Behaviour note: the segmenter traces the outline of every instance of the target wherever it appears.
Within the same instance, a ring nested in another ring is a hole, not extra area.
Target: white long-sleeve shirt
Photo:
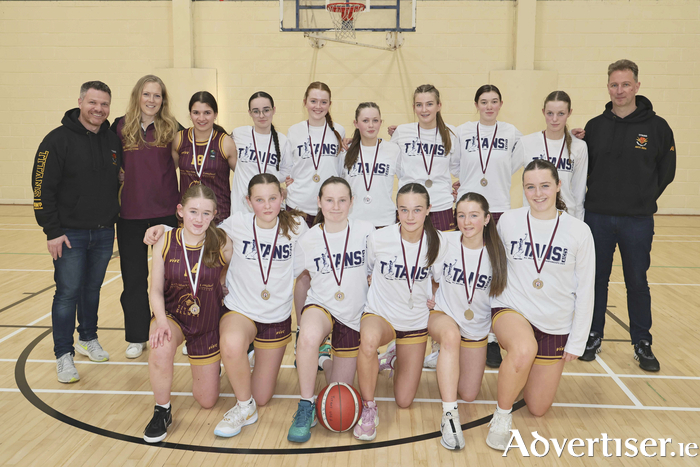
[[[545,333],[557,335],[570,334],[564,351],[579,356],[583,354],[590,329],[593,313],[595,268],[595,254],[593,238],[589,228],[585,223],[564,212],[559,217],[560,222],[549,253],[539,276],[533,261],[533,242],[528,233],[527,219],[529,206],[505,212],[499,220],[497,228],[506,250],[508,266],[508,282],[504,293],[492,300],[492,307],[507,307],[519,312],[532,324]],[[530,216],[530,225],[538,253],[538,265],[550,242],[556,219],[540,220]],[[544,282],[543,288],[537,290],[532,282],[539,277]]]

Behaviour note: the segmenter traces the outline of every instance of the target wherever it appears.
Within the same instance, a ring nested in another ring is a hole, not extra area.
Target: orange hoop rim
[[[326,8],[329,12],[336,13],[340,13],[343,21],[352,21],[355,14],[361,12],[365,10],[365,5],[360,3],[348,2],[340,2],[338,3],[332,3],[328,4]]]

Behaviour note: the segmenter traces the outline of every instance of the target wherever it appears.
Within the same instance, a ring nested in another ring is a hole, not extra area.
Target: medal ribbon
[[[193,298],[196,305],[196,297],[200,274],[202,261],[203,257],[204,241],[203,239],[202,244],[200,251],[199,259],[197,265],[197,271],[193,280],[191,270],[190,264],[187,253],[187,248],[185,242],[184,231],[184,227],[181,230],[181,238],[184,254],[185,261],[187,268],[188,274],[187,274],[189,282],[191,287]]]
[[[270,152],[272,140],[273,138],[271,133],[270,136],[267,152],[267,159],[264,164],[264,166],[261,170],[260,161],[260,157],[258,152],[257,147],[255,136],[254,128],[251,129],[253,143],[256,156],[256,160],[259,171],[259,173],[265,173],[270,159]]]
[[[372,184],[375,168],[376,163],[378,155],[379,147],[381,140],[378,140],[376,144],[376,149],[373,163],[371,169],[371,173],[370,177],[369,184],[367,182],[365,166],[362,151],[362,144],[360,143],[360,148],[359,154],[362,167],[362,172],[364,183],[367,193],[369,193]]]
[[[558,171],[558,167],[562,157],[566,144],[565,139],[562,143],[560,154],[555,165]],[[546,150],[547,159],[549,162],[549,153],[547,144],[547,140],[544,129],[542,132],[544,141],[545,150]]]
[[[496,123],[493,136],[489,147],[489,151],[487,156],[487,160],[485,166],[483,161],[481,147],[481,142],[479,128],[480,123],[477,123],[477,146],[479,153],[481,167],[484,177],[489,163],[491,154],[495,140],[497,132],[497,123]]]
[[[326,132],[328,127],[327,123],[325,124],[321,144],[319,149],[319,153],[318,162],[316,162],[314,152],[313,144],[311,139],[310,130],[310,125],[307,119],[307,125],[308,137],[311,151],[312,161],[315,171],[318,171],[318,169],[322,155]]]
[[[548,247],[547,247],[544,255],[543,255],[541,264],[538,266],[537,254],[537,250],[534,239],[531,232],[530,219],[530,212],[528,209],[527,218],[528,233],[530,239],[533,256],[533,260],[538,276],[538,278],[545,263],[547,257],[551,249],[554,237],[555,237],[558,227],[560,218],[558,210],[557,212],[557,220],[554,226]]]
[[[434,140],[433,149],[431,155],[430,162],[430,166],[428,166],[423,149],[423,147],[420,135],[420,124],[417,125],[418,131],[419,148],[423,159],[424,164],[428,177],[430,177],[431,173],[437,146],[438,128],[436,125],[436,132]]]
[[[464,282],[466,294],[468,301],[468,305],[471,305],[475,294],[476,285],[478,281],[479,273],[483,255],[484,247],[483,245],[480,253],[472,290],[471,297],[469,291],[467,270],[465,265],[464,248],[465,248],[461,243],[460,239],[461,252],[461,256],[464,276]]]
[[[267,283],[269,279],[276,245],[279,233],[279,222],[277,220],[275,237],[271,248],[270,257],[267,270],[267,277],[265,276],[262,263],[262,256],[259,245],[257,236],[256,227],[256,219],[254,215],[253,220],[253,228],[257,257],[264,286],[266,287]]]
[[[198,169],[196,148],[195,139],[196,139],[194,130],[193,128],[192,135],[192,144],[193,160],[198,178],[201,180],[201,175],[203,172],[203,168],[205,164],[207,157],[208,150],[213,137],[214,130],[211,131],[203,157],[202,164]]]
[[[412,294],[412,289],[415,282],[415,277],[417,272],[417,268],[419,263],[421,250],[423,241],[423,236],[424,232],[422,230],[421,235],[421,239],[419,245],[415,266],[409,280],[409,275],[407,270],[406,275],[406,280],[408,285],[409,293]],[[399,225],[399,232],[401,244],[404,263],[404,267],[407,268],[408,264],[407,263],[406,255],[402,237],[401,238],[400,223]]]
[[[335,270],[333,257],[331,253],[327,239],[325,230],[325,226],[322,226],[323,237],[327,253],[328,253],[331,267],[336,282],[339,288],[340,287],[344,271],[345,259],[349,239],[350,227],[348,222],[343,254],[341,258],[340,277],[339,279]]]

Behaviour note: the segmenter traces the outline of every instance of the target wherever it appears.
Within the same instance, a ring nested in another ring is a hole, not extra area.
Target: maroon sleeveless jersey
[[[194,302],[185,259],[181,236],[181,227],[167,232],[162,252],[164,263],[164,296],[166,312],[174,318],[179,323],[187,341],[194,340],[193,337],[218,329],[220,317],[225,309],[223,305],[223,293],[220,281],[221,273],[225,263],[224,258],[220,255],[217,267],[209,269],[202,261],[196,300],[200,308],[198,314],[194,315],[189,311]],[[193,247],[187,246],[187,253],[190,266],[195,273],[202,247]],[[218,353],[218,341],[216,350]]]
[[[230,169],[227,158],[230,156],[224,153],[223,140],[229,136],[215,130],[207,154],[203,154],[207,146],[207,140],[197,141],[195,145],[197,153],[197,165],[195,165],[192,150],[192,143],[194,136],[193,128],[180,131],[180,143],[177,149],[179,156],[180,182],[180,192],[181,196],[193,184],[201,183],[214,191],[217,201],[217,214],[214,220],[217,225],[230,216],[231,197],[230,178]],[[197,174],[197,169],[201,167],[201,162],[205,162],[201,174],[201,181]]]

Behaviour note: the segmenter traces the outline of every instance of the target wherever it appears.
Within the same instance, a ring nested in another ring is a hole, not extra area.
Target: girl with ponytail
[[[461,428],[457,403],[458,395],[463,401],[471,402],[475,399],[481,388],[486,359],[487,336],[491,325],[491,314],[490,299],[502,293],[506,285],[507,269],[505,250],[490,215],[488,201],[481,195],[470,191],[460,198],[455,206],[458,231],[445,233],[448,249],[440,267],[443,273],[439,280],[440,285],[433,299],[428,304],[431,308],[428,329],[433,341],[441,345],[437,363],[437,375],[443,408],[441,428],[442,432],[441,444],[448,449],[458,450],[463,448],[465,443]]]
[[[542,417],[552,404],[566,362],[574,360],[584,353],[592,320],[595,276],[595,259],[594,242],[589,227],[582,221],[568,214],[560,195],[561,185],[556,167],[550,162],[543,159],[535,159],[526,165],[523,175],[523,184],[528,206],[505,212],[498,224],[498,231],[506,251],[508,275],[507,285],[501,295],[493,299],[491,305],[492,325],[500,344],[507,352],[499,369],[498,380],[497,408],[491,421],[486,443],[495,450],[506,450],[511,434],[512,416],[511,412],[514,401],[522,389],[528,410],[536,417]]]
[[[454,127],[445,123],[441,114],[441,103],[439,91],[432,84],[418,86],[413,95],[413,108],[419,122],[400,125],[391,131],[392,139],[400,148],[399,165],[397,172],[400,187],[410,183],[420,183],[426,187],[434,204],[430,217],[435,228],[442,231],[453,230],[456,226],[454,216],[451,174],[457,176],[459,164],[458,158],[456,132]]]
[[[246,201],[248,183],[253,176],[265,172],[275,175],[282,184],[291,174],[292,161],[290,147],[285,135],[277,132],[272,122],[276,109],[272,96],[266,92],[257,91],[248,100],[248,112],[253,121],[253,126],[249,125],[235,128],[231,134],[238,152],[233,158],[234,166],[233,186],[231,192],[231,212],[249,212],[249,207]]]
[[[565,91],[554,91],[545,98],[542,111],[546,122],[546,129],[523,137],[515,149],[514,155],[520,162],[524,166],[534,159],[545,159],[553,163],[557,169],[562,182],[561,195],[568,208],[568,213],[583,221],[588,165],[588,150],[585,142],[577,138],[572,138],[568,130],[567,121],[572,114],[571,99]],[[524,197],[523,205],[527,203]]]
[[[177,348],[186,338],[189,348],[189,358],[193,379],[193,395],[202,408],[210,408],[218,401],[219,389],[219,321],[222,311],[222,283],[226,267],[232,256],[232,242],[213,223],[217,206],[214,191],[203,185],[194,185],[183,194],[182,202],[177,207],[177,214],[182,226],[166,233],[155,245],[154,250],[150,296],[153,313],[150,329],[149,375],[156,403],[153,417],[144,431],[144,441],[151,443],[162,441],[167,436],[167,429],[172,422],[170,395],[173,377],[173,363]]]
[[[396,207],[392,198],[394,179],[397,168],[397,163],[400,151],[395,143],[378,138],[378,133],[382,123],[380,110],[377,104],[373,102],[362,102],[356,109],[354,122],[355,130],[351,143],[344,157],[339,157],[340,169],[340,176],[348,181],[355,194],[355,201],[350,213],[350,219],[362,219],[370,222],[376,227],[382,227],[396,223]]]
[[[363,402],[362,418],[354,428],[354,436],[360,440],[373,440],[376,436],[376,426],[378,422],[378,409],[374,399],[378,371],[385,369],[395,370],[394,381],[394,398],[400,407],[408,407],[414,399],[420,380],[428,333],[429,310],[427,304],[433,293],[432,279],[440,279],[446,246],[442,233],[435,229],[429,216],[431,208],[430,196],[423,184],[411,183],[400,188],[397,195],[398,216],[400,223],[371,233],[368,238],[367,261],[372,277],[360,329],[361,339],[357,363],[358,379]],[[395,338],[397,344],[384,355],[381,362],[377,358],[378,348],[387,344]],[[396,361],[402,362],[397,368]]]

